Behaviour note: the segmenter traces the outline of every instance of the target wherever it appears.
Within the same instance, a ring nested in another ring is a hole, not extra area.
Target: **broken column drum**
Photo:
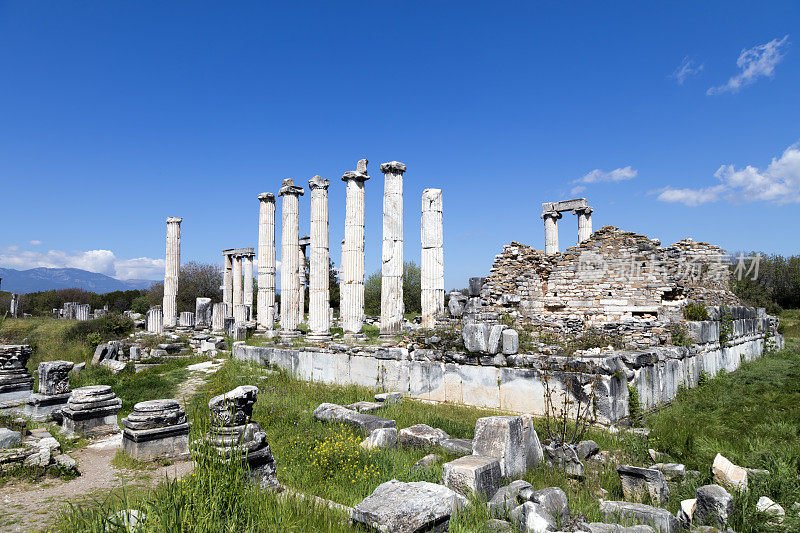
[[[364,279],[365,275],[364,260],[365,232],[365,181],[371,178],[367,174],[367,159],[358,161],[358,171],[350,171],[345,173],[341,179],[346,182],[346,206],[344,238],[342,249],[342,272],[340,288],[340,311],[342,326],[344,334],[352,335],[361,333],[364,321]]]
[[[83,321],[90,319],[91,307],[89,304],[79,304],[76,308],[76,319]]]
[[[225,331],[225,320],[228,316],[227,309],[227,304],[223,303],[216,303],[213,305],[212,320],[212,332],[221,332]]]
[[[196,298],[195,319],[195,329],[202,329],[210,327],[212,323],[212,302],[211,298],[201,297]]]
[[[232,316],[233,310],[233,280],[232,276],[233,264],[233,258],[229,250],[222,251],[224,259],[223,276],[223,301],[226,305],[226,316]]]
[[[321,340],[330,338],[330,317],[329,313],[330,305],[329,278],[329,228],[328,195],[329,180],[314,176],[309,182],[311,201],[311,233],[310,237],[311,243],[309,289],[309,338]]]
[[[590,238],[592,233],[592,226],[591,213],[593,212],[593,208],[588,206],[573,210],[573,214],[578,215],[578,243],[584,242]]]
[[[167,225],[166,250],[166,260],[164,284],[163,309],[164,318],[162,324],[166,327],[175,327],[177,319],[177,302],[178,282],[180,266],[180,224],[182,219],[178,217],[171,217],[166,219]]]
[[[299,299],[300,254],[299,235],[299,197],[304,194],[303,188],[295,186],[292,179],[285,179],[279,193],[283,198],[282,212],[281,263],[281,336],[294,337],[300,336],[297,327],[299,322],[296,310],[296,306]]]
[[[401,333],[404,315],[403,290],[403,178],[406,167],[403,163],[395,161],[381,164],[380,169],[385,176],[383,207],[383,233],[381,291],[381,308],[380,335],[384,337],[390,337]]]
[[[263,193],[258,196],[259,202],[259,229],[258,252],[258,274],[257,321],[259,329],[272,329],[275,321],[275,298],[276,268],[275,245],[275,196],[270,193]]]
[[[193,312],[181,312],[179,316],[179,320],[178,325],[181,327],[194,327],[195,323],[195,316]]]
[[[122,449],[130,456],[137,460],[148,461],[157,457],[170,458],[183,458],[189,456],[189,445],[188,436],[190,427],[187,421],[185,412],[178,401],[174,399],[159,399],[136,403],[132,413],[122,420],[123,432]]]
[[[244,385],[211,399],[209,405],[211,420],[210,443],[225,460],[233,457],[244,462],[249,469],[250,477],[263,488],[278,485],[275,461],[266,438],[266,433],[258,423],[251,421],[253,406],[257,399],[258,388],[254,386]]]
[[[442,191],[438,189],[424,189],[422,197],[421,237],[421,290],[422,326],[426,328],[434,328],[437,318],[444,314],[444,280],[443,257],[443,212]]]
[[[249,310],[247,306],[243,304],[234,305],[234,314],[233,319],[235,323],[242,323],[242,324],[247,322],[249,318]]]
[[[243,303],[248,309],[248,319],[253,318],[253,258],[254,254],[247,254],[242,257],[243,267]]]
[[[86,435],[101,426],[117,426],[117,415],[122,405],[121,399],[117,397],[109,385],[94,385],[75,389],[65,408],[61,410],[63,415],[62,432]]]
[[[32,348],[28,345],[0,345],[0,401],[16,400],[29,396],[33,391],[33,378],[27,371],[26,366],[29,359],[32,354]]]
[[[153,333],[159,334],[163,333],[163,309],[159,306],[155,306],[148,311],[146,317],[147,331]]]
[[[28,398],[25,408],[25,414],[36,420],[45,420],[56,409],[63,407],[67,402],[71,394],[70,386],[69,373],[74,366],[74,362],[64,361],[47,361],[39,364],[38,370],[38,392],[33,394]]]

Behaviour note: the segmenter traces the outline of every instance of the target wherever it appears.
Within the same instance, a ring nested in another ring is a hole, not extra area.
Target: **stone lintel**
[[[354,180],[355,181],[361,181],[363,182],[371,178],[365,173],[357,171],[349,171],[344,173],[342,177],[342,181]]]
[[[238,248],[222,250],[222,254],[226,256],[234,256],[238,257],[241,256],[255,256],[254,247],[249,248]]]
[[[542,203],[542,209],[543,213],[554,211],[560,212],[571,211],[575,209],[588,207],[588,201],[584,198],[577,198],[579,199],[574,199],[555,202]]]
[[[272,193],[266,192],[258,194],[258,199],[262,201],[266,201],[274,203],[275,201],[275,195]]]
[[[310,189],[322,189],[327,190],[331,182],[327,179],[325,179],[318,175],[316,175],[308,181]]]
[[[385,174],[386,173],[404,173],[406,170],[406,165],[400,162],[396,161],[391,161],[380,165],[380,171]]]
[[[294,181],[291,179],[283,179],[282,186],[279,192],[279,196],[288,195],[296,195],[300,196],[304,195],[304,188],[294,185]]]

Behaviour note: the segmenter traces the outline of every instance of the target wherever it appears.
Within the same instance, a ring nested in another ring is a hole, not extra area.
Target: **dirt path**
[[[38,483],[10,483],[0,488],[0,529],[4,532],[28,532],[42,530],[52,525],[60,511],[67,504],[95,494],[101,499],[108,490],[124,486],[153,486],[166,477],[172,479],[181,477],[191,471],[192,465],[190,461],[177,462],[171,465],[148,470],[131,470],[114,467],[111,462],[121,445],[121,433],[94,442],[86,447],[70,452],[78,465],[80,476],[70,481],[48,479]],[[189,367],[190,374],[186,381],[180,384],[176,396],[182,403],[186,400],[205,382],[206,378],[221,366],[222,362],[210,361]]]

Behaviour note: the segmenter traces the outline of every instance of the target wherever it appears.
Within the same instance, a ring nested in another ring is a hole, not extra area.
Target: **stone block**
[[[505,355],[513,355],[519,353],[519,336],[517,331],[513,329],[504,329],[502,333],[502,353]]]
[[[686,469],[685,465],[677,463],[657,463],[649,467],[662,472],[667,481],[678,481],[686,477]]]
[[[381,428],[396,428],[396,421],[387,419],[373,415],[357,412],[335,404],[327,403],[323,403],[315,409],[313,414],[315,419],[323,421],[330,421],[342,423],[357,427],[369,434],[376,429]]]
[[[457,510],[467,505],[467,499],[458,493],[444,486],[426,482],[418,482],[404,483],[393,479],[378,486],[373,493],[353,508],[352,519],[355,522],[382,533],[416,533],[422,531],[445,531],[450,517]]]
[[[397,446],[398,440],[398,433],[396,428],[378,428],[373,430],[369,436],[361,444],[361,446],[368,449],[379,448],[392,448]]]
[[[398,434],[399,444],[404,447],[420,447],[437,446],[443,440],[451,438],[447,433],[440,429],[431,427],[425,424],[417,424],[415,425],[401,429]]]
[[[117,414],[121,408],[122,402],[107,385],[95,385],[78,388],[74,390],[65,408],[61,409],[62,417],[62,431],[70,434],[74,433],[84,435],[89,435],[104,426],[109,426],[114,431],[118,430],[117,421]]]
[[[701,525],[709,525],[721,528],[727,527],[728,521],[734,510],[734,502],[733,498],[729,492],[719,485],[706,485],[696,489],[696,507],[693,518],[695,523]]]
[[[634,502],[616,501],[605,501],[600,504],[600,509],[605,515],[606,521],[621,521],[630,525],[635,524],[648,525],[661,533],[677,533],[682,529],[678,518],[665,509]]]
[[[439,446],[446,452],[457,455],[471,455],[473,448],[473,441],[470,439],[459,439],[449,438],[447,439],[443,439],[439,441]]]
[[[734,464],[722,455],[718,453],[715,457],[712,467],[712,471],[714,475],[714,479],[718,484],[729,487],[735,490],[747,491],[748,485],[748,474],[747,470]]]
[[[542,505],[532,502],[526,502],[513,510],[511,514],[512,521],[517,524],[521,531],[537,533],[543,533],[551,531],[557,531],[558,527],[556,519],[551,515],[547,511]]]
[[[14,448],[20,445],[22,440],[21,433],[17,431],[12,430],[5,428],[0,428],[0,449]]]
[[[132,413],[122,420],[123,432],[123,450],[129,455],[137,460],[148,461],[157,457],[174,458],[183,458],[189,456],[189,445],[188,440],[189,428],[184,410],[178,401],[173,399],[142,401],[135,405]]]
[[[502,344],[501,346],[503,332],[507,327],[501,324],[496,324],[491,327],[488,340],[487,348],[487,352],[492,355],[497,354],[502,350]]]
[[[500,486],[501,475],[499,461],[494,458],[490,458],[474,455],[468,455],[447,463],[443,464],[443,484],[448,487],[466,496],[475,495],[487,500],[492,498]]]
[[[529,414],[524,414],[520,416],[523,427],[523,439],[525,450],[527,469],[532,469],[544,460],[544,453],[534,425],[533,415]]]
[[[473,454],[498,459],[500,463],[501,472],[504,477],[512,477],[523,474],[527,471],[526,443],[524,439],[523,425],[521,417],[507,416],[493,416],[478,419],[476,423],[475,435],[473,441]]]
[[[578,479],[583,479],[584,475],[584,465],[580,460],[574,447],[567,445],[558,446],[552,445],[543,446],[544,458],[549,465],[564,470],[567,476]]]
[[[462,330],[462,335],[464,342],[465,349],[469,352],[474,353],[487,353],[490,333],[489,327],[484,323],[473,323],[475,322],[465,324]]]
[[[526,494],[528,500],[539,504],[546,509],[548,513],[559,521],[564,520],[569,517],[570,512],[567,495],[560,487],[550,487],[534,491],[530,494]]]
[[[626,465],[620,465],[617,469],[621,479],[623,492],[627,500],[638,502],[643,502],[648,494],[650,499],[655,505],[661,505],[667,503],[669,499],[669,489],[664,475],[660,470],[637,467]]]

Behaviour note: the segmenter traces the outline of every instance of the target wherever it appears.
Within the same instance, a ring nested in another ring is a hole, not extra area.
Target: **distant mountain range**
[[[148,288],[155,282],[151,280],[119,280],[106,275],[73,268],[41,268],[20,270],[0,268],[0,290],[17,293],[25,293],[72,288],[78,288],[98,293]]]

